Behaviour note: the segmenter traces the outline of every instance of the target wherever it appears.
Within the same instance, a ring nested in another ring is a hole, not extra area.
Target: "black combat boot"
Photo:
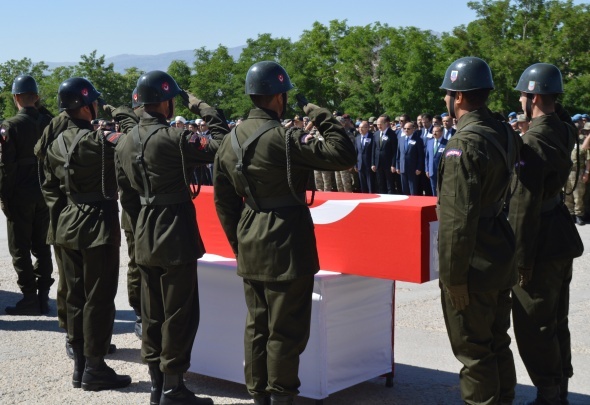
[[[119,375],[105,363],[103,357],[86,357],[86,365],[82,379],[82,389],[86,391],[97,391],[107,389],[113,389],[127,387],[131,382],[131,377],[127,375]]]
[[[137,336],[139,340],[142,340],[142,320],[141,311],[138,309],[133,308],[136,316],[136,319],[134,328],[134,332],[136,336]]]
[[[151,386],[150,405],[159,405],[162,393],[163,381],[163,374],[160,369],[160,363],[148,363],[149,371],[151,382]]]
[[[49,289],[45,290],[39,290],[38,293],[38,297],[40,309],[40,313],[44,315],[48,314],[50,310],[49,305]]]
[[[74,361],[74,368],[72,380],[72,384],[74,388],[81,388],[83,375],[85,368],[86,360],[83,353],[83,348],[74,349],[70,346],[72,353]]]
[[[185,386],[182,373],[176,374],[172,374],[164,373],[164,381],[162,395],[160,401],[160,405],[213,405],[213,400],[210,398],[202,398],[198,397]]]
[[[23,298],[15,304],[15,306],[11,306],[5,308],[5,312],[9,315],[41,315],[39,300],[36,292],[28,292],[23,294]]]
[[[532,401],[527,403],[526,405],[560,405],[560,386],[552,386],[550,387],[537,387],[537,397]]]
[[[258,397],[254,397],[253,399],[254,401],[254,405],[270,405],[270,397],[268,396],[262,396]]]
[[[271,396],[271,400],[270,404],[273,405],[292,405],[294,400],[294,396],[284,396],[272,394]]]
[[[565,377],[563,377],[561,382],[560,385],[560,405],[569,405],[568,395],[569,391],[568,390],[569,378]]]

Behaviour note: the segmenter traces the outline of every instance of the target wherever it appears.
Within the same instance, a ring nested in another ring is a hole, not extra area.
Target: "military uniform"
[[[586,163],[590,156],[590,151],[581,147],[586,136],[579,136],[579,143],[580,149],[578,153],[578,144],[574,144],[574,147],[571,153],[571,158],[573,165],[564,190],[565,192],[565,203],[569,211],[570,215],[581,218],[585,216],[584,201],[584,197],[586,189],[586,185],[583,181],[583,176],[586,169]],[[579,157],[579,168],[578,165],[578,155]],[[576,183],[576,174],[578,175]],[[576,186],[574,190],[574,185]]]
[[[206,145],[201,143],[201,137],[189,131],[170,127],[162,114],[144,112],[137,127],[117,145],[116,155],[122,206],[128,214],[135,238],[135,257],[142,276],[141,307],[143,323],[142,357],[145,363],[159,365],[160,370],[165,374],[185,373],[190,365],[190,356],[199,321],[197,261],[205,252],[204,246],[199,234],[195,210],[188,191],[186,181],[196,166],[205,163],[212,162],[220,140],[229,130],[222,115],[204,103],[200,103],[200,114],[206,121],[213,135]]]
[[[58,325],[67,332],[67,306],[66,302],[67,292],[67,285],[65,276],[63,272],[63,268],[61,258],[61,247],[56,244],[53,232],[54,227],[49,225],[47,235],[47,244],[53,245],[54,255],[58,270],[58,278],[56,300]],[[50,145],[60,133],[66,129],[70,120],[66,112],[64,111],[50,121],[49,125],[44,129],[43,134],[36,144],[34,150],[35,154],[39,160],[39,164],[43,165],[48,149]]]
[[[580,256],[583,251],[583,245],[567,209],[561,201],[560,193],[572,171],[571,152],[574,146],[574,131],[554,113],[532,119],[530,128],[522,138],[525,145],[521,153],[520,173],[516,190],[511,200],[509,217],[517,238],[517,268],[532,270],[532,279],[523,287],[517,285],[513,288],[514,300],[513,310],[514,330],[521,357],[534,385],[538,387],[550,387],[565,383],[573,374],[568,316],[569,308],[569,288],[572,277],[573,258]]]
[[[494,119],[486,107],[463,114],[459,119],[457,133],[449,140],[439,166],[438,182],[439,214],[439,260],[440,278],[443,288],[441,299],[445,322],[453,352],[458,360],[464,364],[460,374],[460,381],[463,400],[470,404],[512,403],[516,376],[509,334],[511,302],[510,289],[518,280],[514,264],[515,242],[514,235],[505,215],[501,212],[512,169],[516,160],[517,153],[506,153],[506,160],[499,148],[505,151],[516,151],[523,143],[516,134]],[[446,289],[467,284],[469,303],[464,310],[456,310]],[[495,146],[487,137],[491,137],[500,147]]]
[[[61,259],[67,286],[67,317],[68,339],[75,351],[83,348],[84,357],[103,357],[108,353],[115,313],[114,301],[118,283],[120,233],[117,198],[117,189],[114,167],[114,147],[120,134],[104,137],[102,131],[95,131],[88,121],[70,118],[66,130],[48,146],[45,162],[45,181],[43,185],[43,192],[50,211],[51,225],[56,245],[61,246]],[[130,126],[136,121],[130,108],[124,115]],[[64,166],[67,162],[70,168],[69,172]],[[79,138],[77,144],[73,145],[75,138]],[[68,163],[67,155],[72,155]]]
[[[326,108],[316,108],[308,114],[324,139],[312,138],[306,145],[301,142],[304,132],[297,129],[286,130],[278,125],[278,116],[257,108],[250,111],[248,119],[235,129],[240,146],[263,125],[271,126],[244,154],[244,170],[250,194],[246,191],[246,184],[236,169],[238,159],[229,136],[223,141],[214,164],[215,202],[219,218],[237,259],[238,273],[243,279],[248,312],[244,339],[245,345],[245,376],[247,388],[251,396],[260,401],[271,394],[288,397],[296,396],[300,382],[298,376],[299,356],[306,346],[309,334],[314,273],[320,269],[311,215],[308,207],[304,204],[306,183],[313,169],[331,171],[348,169],[355,164],[356,154],[354,147],[344,129]],[[293,190],[289,185],[290,178]]]
[[[51,276],[53,270],[50,247],[46,241],[49,224],[49,214],[41,192],[38,173],[38,162],[33,152],[34,146],[51,119],[48,115],[42,114],[34,107],[24,107],[16,115],[4,121],[0,130],[0,198],[7,221],[8,244],[14,267],[18,276],[18,285],[24,295],[36,295],[38,291],[46,296],[54,281]],[[31,254],[37,259],[34,265],[31,260]],[[36,309],[38,314],[41,309],[38,304]],[[47,313],[47,306],[42,312]]]

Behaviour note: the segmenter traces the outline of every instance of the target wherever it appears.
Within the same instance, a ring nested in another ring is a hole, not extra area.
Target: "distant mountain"
[[[194,50],[185,50],[183,51],[169,52],[156,55],[139,55],[125,54],[104,58],[107,64],[113,63],[115,72],[124,73],[127,68],[135,67],[142,71],[161,70],[166,71],[172,61],[177,60],[185,61],[191,68],[195,59]],[[237,61],[245,45],[227,49],[228,53]],[[73,66],[79,62],[44,62],[52,69],[59,66]]]

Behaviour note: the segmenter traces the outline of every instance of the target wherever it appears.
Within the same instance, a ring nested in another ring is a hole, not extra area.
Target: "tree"
[[[191,89],[196,96],[204,100],[209,104],[223,109],[227,117],[232,117],[238,115],[244,114],[244,110],[239,111],[240,103],[236,101],[240,96],[244,97],[242,91],[241,95],[236,89],[234,80],[235,64],[233,58],[229,55],[227,47],[220,46],[214,51],[207,50],[203,47],[195,51],[194,74],[191,84]]]
[[[6,118],[15,115],[17,111],[12,98],[13,98],[11,93],[13,81],[18,75],[25,74],[31,75],[38,83],[42,80],[48,67],[44,62],[34,63],[28,58],[24,58],[20,60],[12,59],[0,65],[0,117]]]
[[[168,67],[167,72],[169,74],[174,78],[178,85],[182,89],[189,89],[190,85],[191,77],[191,70],[187,63],[181,60],[173,60]],[[194,115],[187,107],[183,105],[183,101],[181,96],[177,96],[175,102],[176,102],[175,111],[175,115],[179,115],[189,119]]]
[[[406,113],[413,117],[421,113],[426,112],[437,114],[446,110],[443,100],[444,94],[439,88],[443,78],[446,67],[446,62],[442,57],[442,51],[439,38],[430,32],[420,30],[414,27],[401,29],[387,28],[384,34],[386,40],[380,53],[381,59],[379,70],[382,85],[379,97],[386,111],[393,115]]]

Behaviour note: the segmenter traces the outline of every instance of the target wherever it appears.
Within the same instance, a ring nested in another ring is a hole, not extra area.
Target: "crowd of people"
[[[469,56],[451,63],[442,82],[448,112],[438,115],[423,113],[413,121],[406,113],[392,119],[386,114],[358,119],[297,99],[305,115],[285,119],[289,91],[294,87],[282,65],[269,61],[254,63],[246,73],[245,88],[254,106],[246,119],[228,123],[221,112],[181,88],[169,74],[155,70],[141,75],[132,96],[132,108],[107,105],[89,80],[77,77],[66,79],[57,90],[61,113],[53,118],[39,103],[37,84],[30,75],[16,77],[12,91],[19,113],[1,125],[0,205],[7,219],[9,248],[23,298],[5,311],[10,315],[36,315],[49,313],[49,289],[53,283],[50,244],[53,248],[58,270],[57,307],[59,326],[66,331],[66,350],[73,359],[72,387],[92,391],[127,387],[132,378],[117,374],[103,359],[115,349],[111,344],[118,279],[121,227],[129,245],[128,299],[136,314],[135,332],[142,341],[141,355],[150,373],[150,405],[213,404],[212,399],[196,397],[183,383],[199,322],[197,261],[205,252],[193,203],[195,183],[213,185],[217,215],[236,258],[248,310],[244,338],[246,388],[256,405],[291,405],[299,391],[298,362],[309,338],[314,277],[320,266],[306,191],[310,170],[315,170],[315,189],[328,191],[436,196],[439,225],[438,251],[442,310],[452,351],[463,366],[460,373],[462,401],[469,404],[512,404],[516,378],[508,331],[512,312],[517,346],[538,394],[530,404],[567,405],[568,381],[573,374],[567,318],[573,259],[583,254],[583,246],[574,224],[584,225],[584,190],[590,174],[590,126],[587,115],[568,116],[555,100],[564,91],[560,70],[543,62],[525,69],[517,86],[523,113],[502,117],[485,107],[494,83],[486,61]],[[198,119],[190,122],[174,113],[176,95]],[[100,106],[113,117],[113,121],[97,119]],[[117,199],[123,209],[120,221]]]

